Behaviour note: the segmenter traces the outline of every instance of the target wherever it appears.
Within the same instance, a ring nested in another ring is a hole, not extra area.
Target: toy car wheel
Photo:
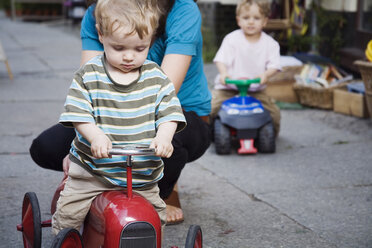
[[[186,240],[185,248],[202,248],[202,234],[201,227],[198,225],[191,225],[188,231],[187,237]]]
[[[274,153],[276,148],[275,139],[275,134],[273,124],[274,123],[270,122],[266,124],[258,130],[257,147],[258,151],[262,153]]]
[[[54,239],[51,247],[54,248],[79,248],[83,247],[83,244],[82,239],[80,234],[76,229],[70,228],[66,228],[62,230],[58,233],[58,234]]]
[[[22,207],[22,226],[23,230],[22,231],[24,247],[27,248],[41,248],[41,219],[39,203],[36,194],[33,192],[27,192],[24,196]]]
[[[221,155],[226,154],[230,154],[231,150],[231,136],[229,128],[222,123],[220,119],[216,119],[214,123],[214,138],[216,153]]]

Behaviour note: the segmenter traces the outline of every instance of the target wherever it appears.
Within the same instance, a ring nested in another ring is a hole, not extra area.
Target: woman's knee
[[[30,154],[33,161],[41,167],[44,168],[49,168],[47,161],[48,155],[47,157],[48,151],[46,150],[50,149],[50,146],[47,146],[40,137],[38,137],[34,139],[29,149]]]
[[[57,124],[44,131],[37,137],[33,141],[30,147],[29,151],[31,156],[35,163],[39,165],[40,167],[55,170],[62,171],[62,163],[63,159],[68,153],[71,146],[71,143],[75,135],[75,133],[73,129],[66,128],[59,124]]]

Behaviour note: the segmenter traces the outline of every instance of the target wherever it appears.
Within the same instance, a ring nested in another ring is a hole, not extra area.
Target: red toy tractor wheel
[[[187,237],[186,240],[185,248],[202,248],[202,234],[201,227],[198,225],[191,225],[188,231]]]
[[[34,192],[27,192],[24,196],[22,207],[22,231],[24,247],[27,248],[41,248],[41,218],[39,205],[37,197]]]
[[[58,233],[58,234],[54,239],[51,247],[54,248],[82,248],[83,244],[82,239],[80,234],[76,229],[70,228],[66,228],[62,230]]]

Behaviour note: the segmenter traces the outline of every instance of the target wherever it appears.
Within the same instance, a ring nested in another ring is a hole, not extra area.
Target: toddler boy
[[[74,127],[76,131],[76,137],[73,142],[70,152],[71,165],[68,172],[69,177],[57,203],[57,208],[52,220],[53,233],[57,234],[62,229],[68,227],[79,230],[95,197],[104,191],[113,190],[121,190],[127,186],[125,169],[123,165],[126,160],[126,156],[110,156],[109,151],[112,147],[133,143],[149,144],[151,148],[156,148],[156,156],[133,157],[133,185],[134,191],[148,199],[158,212],[163,225],[166,221],[165,204],[160,197],[157,182],[163,177],[163,162],[159,157],[170,157],[173,151],[173,147],[171,143],[174,133],[183,129],[186,124],[179,101],[175,94],[174,86],[157,64],[146,59],[158,23],[159,13],[152,5],[132,0],[99,0],[95,9],[96,25],[100,40],[104,48],[104,54],[93,58],[75,73],[65,104],[65,109],[60,118],[60,123],[66,126]]]

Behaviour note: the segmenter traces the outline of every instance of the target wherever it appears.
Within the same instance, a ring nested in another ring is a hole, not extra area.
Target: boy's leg
[[[212,121],[217,115],[223,102],[224,101],[238,94],[238,92],[233,90],[213,90],[212,93],[212,99],[211,106],[212,104],[211,115],[210,113]]]
[[[69,177],[57,203],[57,208],[52,218],[52,230],[55,235],[64,228],[73,228],[79,231],[90,208],[91,204],[95,197],[107,189],[106,185],[101,182],[84,169],[75,163],[71,162],[69,169]]]
[[[200,118],[196,113],[191,111],[192,112],[184,112],[187,123],[186,128],[181,132],[175,134],[172,143],[174,151],[170,158],[163,158],[164,164],[164,177],[159,181],[158,185],[160,189],[160,195],[162,199],[164,199],[167,205],[168,224],[175,224],[181,222],[183,219],[183,215],[177,192],[174,191],[174,187],[177,182],[182,170],[186,163],[194,161],[204,154],[210,144],[210,132],[209,125]]]
[[[255,92],[251,92],[248,94],[262,102],[262,104],[265,109],[269,111],[273,121],[274,129],[276,136],[279,134],[280,128],[280,122],[281,116],[279,107],[276,105],[274,99],[268,96],[265,92],[266,92],[265,89],[263,91]]]
[[[161,198],[159,194],[159,188],[157,184],[153,185],[155,186],[146,187],[139,189],[134,189],[133,191],[137,193],[146,199],[153,205],[155,209],[158,213],[161,221],[162,226],[162,230],[164,228],[167,220],[166,211],[166,205],[164,201]]]

